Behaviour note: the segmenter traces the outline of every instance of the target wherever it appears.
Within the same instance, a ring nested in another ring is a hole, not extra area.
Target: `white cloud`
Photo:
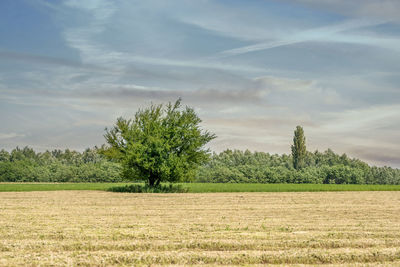
[[[396,102],[398,94],[398,69],[395,65],[400,45],[398,35],[388,24],[378,27],[387,31],[377,32],[374,25],[393,20],[394,9],[386,17],[371,9],[372,1],[366,0],[364,6],[360,0],[348,1],[297,1],[312,7],[325,8],[346,14],[347,20],[342,23],[332,23],[336,16],[325,18],[323,12],[314,17],[300,17],[304,10],[297,13],[296,5],[281,6],[283,1],[274,1],[273,6],[287,10],[291,7],[294,15],[268,13],[268,4],[257,2],[226,5],[216,1],[145,1],[67,0],[64,5],[41,5],[49,8],[62,31],[61,35],[68,46],[79,52],[81,60],[68,60],[39,55],[33,55],[23,51],[0,52],[0,58],[15,65],[0,76],[0,105],[2,114],[6,114],[0,139],[10,147],[23,144],[49,148],[58,147],[82,148],[104,142],[102,135],[104,127],[113,123],[117,116],[132,116],[137,109],[155,103],[171,101],[182,95],[184,104],[195,107],[204,121],[204,125],[220,137],[212,143],[212,149],[234,148],[260,150],[277,153],[289,153],[293,130],[296,125],[304,125],[310,149],[330,147],[339,152],[350,152],[372,162],[385,161],[400,167],[398,139],[400,110]],[[287,47],[284,54],[278,50],[259,55],[246,53],[290,45],[303,43],[294,49]],[[390,72],[392,77],[377,77],[377,73]],[[368,45],[391,50],[383,51],[363,46]],[[218,51],[238,46],[217,56]],[[240,53],[241,57],[224,57]],[[31,51],[42,51],[36,47]],[[337,45],[345,43],[356,45]]]
[[[160,66],[170,66],[184,68],[218,69],[219,70],[241,72],[245,72],[266,73],[266,69],[249,65],[235,64],[226,64],[216,61],[212,58],[206,58],[202,59],[194,58],[186,60],[164,57],[154,57],[147,55],[139,55],[115,49],[104,44],[96,40],[96,37],[102,34],[106,26],[112,23],[112,18],[119,9],[114,3],[103,0],[80,1],[74,0],[69,0],[64,3],[69,7],[78,8],[89,12],[90,22],[86,25],[79,27],[67,28],[64,32],[64,36],[68,45],[73,48],[77,49],[80,53],[81,58],[84,63],[111,68],[117,71],[122,71],[128,67],[137,64],[146,64]]]
[[[398,167],[400,166],[400,157],[398,152],[400,149],[399,138],[400,126],[400,105],[380,105],[346,110],[322,114],[318,120],[318,126],[314,127],[308,127],[306,130],[306,135],[312,144],[312,148],[322,150],[327,148],[331,148],[335,151],[342,153],[347,153],[352,156],[360,158],[372,164],[383,165],[391,164]]]
[[[347,35],[340,35],[341,38],[336,38],[336,34],[348,31],[365,27],[378,25],[383,23],[386,21],[368,20],[358,20],[349,20],[342,23],[303,31],[285,36],[277,40],[265,42],[233,49],[222,51],[220,56],[231,56],[264,50],[275,48],[283,46],[292,45],[304,42],[313,41],[347,42],[352,43],[352,42],[378,45],[380,44],[379,39],[365,38],[352,38],[350,34],[347,39]],[[400,40],[396,41],[400,43]]]
[[[389,19],[395,21],[400,21],[400,1],[396,0],[350,0],[352,1],[344,0],[284,0],[287,2],[292,2],[303,4],[314,8],[318,8],[326,10],[330,12],[336,12],[347,16],[356,17],[372,18],[385,19]]]
[[[1,133],[0,131],[0,140],[11,139],[19,137],[23,137],[25,136],[24,134],[12,133],[14,132],[10,133]]]
[[[351,133],[364,132],[369,132],[378,129],[388,127],[392,127],[396,125],[400,125],[400,105],[378,105],[380,106],[375,106],[364,108],[349,110],[338,113],[326,114],[328,118],[329,123],[325,123],[321,125],[321,130],[328,132],[346,132]]]
[[[291,79],[283,77],[269,76],[261,76],[263,77],[258,77],[254,79],[255,83],[262,87],[268,88],[269,91],[301,91],[305,92],[307,91],[314,90],[315,88],[315,82],[311,80]]]

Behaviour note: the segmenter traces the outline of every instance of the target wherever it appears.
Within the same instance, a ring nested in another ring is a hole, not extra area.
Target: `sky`
[[[0,0],[0,148],[9,149],[28,146],[40,151],[67,148],[80,150],[104,143],[105,128],[113,125],[117,117],[131,118],[138,109],[147,107],[152,103],[165,103],[182,97],[183,104],[193,107],[202,120],[202,126],[219,137],[208,144],[212,151],[219,152],[229,148],[283,154],[289,154],[295,126],[304,126],[308,151],[331,149],[338,153],[359,158],[373,165],[400,167],[400,0],[205,0],[128,0]]]

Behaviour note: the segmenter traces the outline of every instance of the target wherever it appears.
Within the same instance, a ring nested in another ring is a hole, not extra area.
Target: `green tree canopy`
[[[135,115],[133,119],[118,118],[116,123],[112,129],[106,129],[105,137],[109,146],[103,148],[103,154],[123,164],[123,176],[140,180],[145,180],[148,185],[153,186],[157,186],[162,182],[173,182],[190,180],[195,174],[197,167],[207,161],[209,157],[209,149],[204,149],[204,145],[216,137],[215,135],[207,131],[203,131],[200,127],[201,120],[192,108],[188,107],[182,108],[180,98],[174,104],[170,103],[166,105],[152,105],[148,108],[139,110]]]
[[[305,140],[304,131],[302,127],[301,126],[297,126],[295,131],[294,132],[293,145],[291,146],[293,161],[293,167],[296,169],[300,169],[304,166],[306,155],[307,154]]]

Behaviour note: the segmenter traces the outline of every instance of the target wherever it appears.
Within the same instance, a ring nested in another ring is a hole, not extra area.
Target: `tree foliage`
[[[291,147],[292,154],[293,160],[293,166],[296,170],[300,169],[304,166],[306,154],[306,148],[304,132],[303,128],[301,126],[297,126],[295,131],[294,132],[293,144]]]
[[[0,182],[119,182],[123,181],[120,175],[120,169],[119,165],[106,159],[105,157],[99,154],[97,148],[87,149],[82,153],[67,149],[63,151],[59,150],[48,151],[36,153],[33,149],[28,147],[20,148],[17,147],[10,152],[3,150],[0,151]]]
[[[371,167],[366,163],[359,160],[350,158],[346,154],[338,155],[329,149],[324,152],[315,151],[314,153],[307,152],[305,156],[303,168],[299,170],[294,169],[292,156],[272,154],[261,152],[255,152],[235,150],[227,150],[218,154],[214,153],[208,163],[202,166],[199,170],[196,181],[201,182],[232,183],[310,183],[359,184],[400,184],[400,170],[389,167]]]
[[[303,169],[299,170],[293,168],[291,155],[280,155],[261,152],[255,152],[235,150],[227,150],[218,154],[214,153],[209,161],[200,167],[195,177],[196,182],[243,183],[323,183],[346,184],[400,184],[400,170],[395,168],[370,166],[361,160],[350,158],[346,154],[338,155],[329,149],[324,152],[307,152]],[[128,180],[121,176],[121,169],[119,164],[105,158],[97,148],[87,150],[80,152],[69,150],[55,150],[36,153],[33,149],[27,147],[22,149],[18,148],[14,149],[10,152],[0,149],[0,182],[120,182]]]
[[[200,129],[199,125],[201,121],[191,108],[182,109],[179,100],[174,104],[154,106],[137,112],[134,119],[128,120],[120,118],[112,129],[105,135],[110,146],[99,149],[97,147],[80,152],[69,150],[55,150],[36,153],[31,147],[16,148],[11,151],[0,150],[0,182],[121,182],[129,179],[146,180],[148,187],[156,185],[164,181],[186,181],[192,178],[197,182],[242,183],[313,183],[356,184],[400,184],[400,170],[389,167],[370,166],[361,160],[348,157],[346,154],[338,155],[331,150],[310,152],[305,150],[304,132],[296,128],[295,139],[304,145],[304,149],[293,149],[301,152],[300,168],[296,169],[294,165],[294,156],[299,154],[284,155],[235,150],[227,150],[218,154],[214,153],[210,156],[203,146],[216,136]]]
[[[188,107],[182,108],[180,98],[174,104],[170,103],[166,105],[152,105],[148,108],[139,110],[135,115],[133,119],[118,118],[115,126],[111,129],[106,131],[105,138],[109,146],[103,150],[103,154],[121,163],[123,167],[123,176],[138,180],[144,180],[150,186],[157,186],[162,182],[167,182],[188,181],[194,177],[197,167],[207,161],[209,157],[209,150],[204,149],[203,146],[216,137],[208,131],[203,131],[200,127],[201,120],[192,108]]]

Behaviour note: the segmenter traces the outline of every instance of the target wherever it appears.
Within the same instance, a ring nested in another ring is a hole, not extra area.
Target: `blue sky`
[[[309,151],[331,149],[337,152],[360,158],[372,164],[400,167],[400,5],[400,1],[394,0],[278,0],[237,0],[155,1],[68,0],[62,1],[36,0],[1,0],[0,6],[0,147],[8,149],[27,145],[39,150],[62,148],[82,149],[103,144],[104,127],[112,125],[118,116],[130,117],[141,107],[183,98],[183,103],[194,107],[203,120],[204,127],[217,134],[218,138],[210,144],[211,149],[218,152],[227,148],[247,149],[275,153],[290,153],[293,131],[296,125],[302,125],[305,130]]]

